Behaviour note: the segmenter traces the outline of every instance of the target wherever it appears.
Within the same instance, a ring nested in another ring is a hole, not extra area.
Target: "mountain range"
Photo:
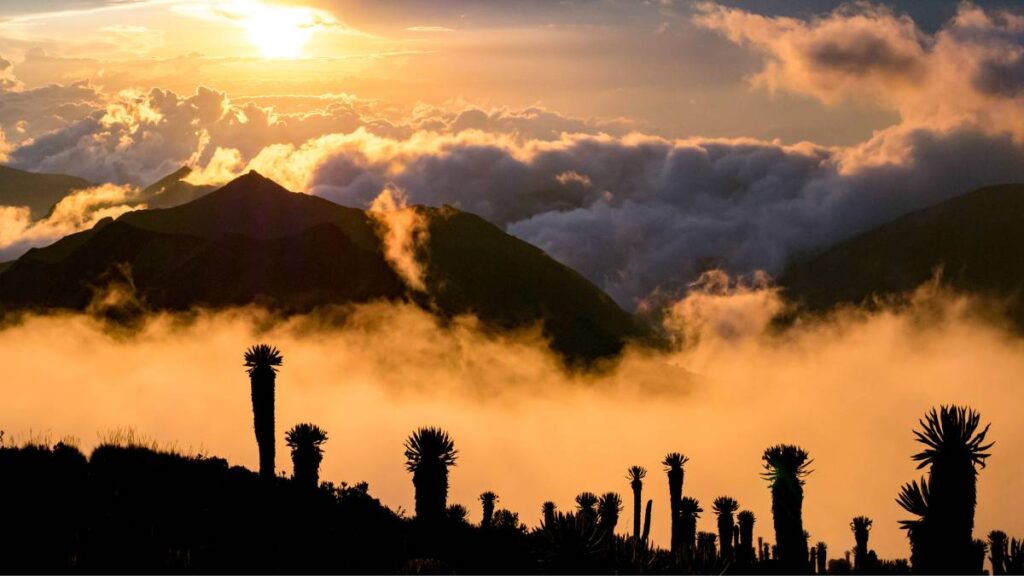
[[[252,171],[218,189],[186,183],[187,167],[143,189],[141,201],[149,208],[129,212],[0,265],[0,312],[61,309],[86,310],[113,281],[130,286],[145,310],[181,310],[258,304],[285,313],[307,312],[325,306],[384,300],[413,302],[446,320],[464,313],[479,316],[484,326],[496,330],[540,326],[554,349],[572,364],[613,356],[630,340],[657,341],[656,330],[623,310],[591,282],[538,249],[474,215],[449,207],[414,207],[427,231],[416,255],[423,265],[425,290],[413,290],[386,259],[379,224],[369,213],[306,194],[293,193]],[[1005,318],[1024,331],[1024,184],[1010,184],[980,189],[900,218],[790,264],[777,282],[799,311],[824,312],[844,304],[869,305],[910,291],[935,278],[955,290],[996,298],[1004,304]],[[28,205],[34,214],[44,214],[67,193],[93,184],[70,176],[31,173],[0,167],[0,204]]]
[[[540,326],[555,351],[574,364],[617,354],[628,339],[646,337],[644,327],[589,281],[529,244],[508,234],[477,216],[450,208],[413,207],[425,222],[426,236],[419,252],[424,263],[425,292],[412,290],[387,262],[375,219],[363,210],[345,207],[315,196],[290,192],[252,171],[213,192],[171,208],[137,210],[24,254],[0,274],[0,310],[86,309],[111,279],[130,284],[147,310],[178,310],[259,304],[284,313],[307,312],[323,306],[386,300],[415,302],[444,319],[471,312],[487,327],[498,329]]]

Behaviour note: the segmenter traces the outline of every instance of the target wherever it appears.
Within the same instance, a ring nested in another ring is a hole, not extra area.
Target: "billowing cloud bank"
[[[781,272],[788,261],[912,211],[987,184],[1024,180],[1024,67],[1024,24],[1021,16],[966,5],[934,34],[923,31],[909,18],[872,5],[858,3],[809,20],[764,16],[707,2],[697,7],[692,21],[762,55],[764,67],[750,79],[754,88],[800,94],[828,104],[854,100],[896,111],[900,120],[856,146],[836,147],[746,139],[672,139],[630,132],[629,122],[571,118],[541,108],[485,109],[454,102],[445,109],[423,105],[406,111],[347,95],[261,97],[235,102],[211,88],[186,97],[163,90],[121,93],[79,120],[34,118],[27,127],[63,121],[66,125],[46,134],[11,139],[10,163],[21,168],[72,173],[100,181],[140,185],[187,163],[198,168],[193,181],[218,182],[253,168],[289,187],[365,208],[391,185],[404,191],[410,203],[450,204],[482,215],[585,274],[628,308],[657,291],[678,292],[707,268],[720,267],[734,273]],[[67,100],[65,109],[78,110],[99,95],[89,92]],[[14,87],[0,95],[11,99],[21,93]]]
[[[923,33],[909,17],[897,15],[886,7],[863,4],[846,5],[827,15],[807,21],[782,17],[766,17],[709,3],[700,4],[695,23],[720,32],[734,42],[748,45],[764,55],[764,68],[750,79],[752,85],[770,90],[783,90],[807,95],[830,104],[846,99],[862,99],[899,111],[903,128],[947,129],[967,125],[989,132],[1012,133],[1018,140],[1024,136],[1024,110],[1021,106],[1024,88],[1024,16],[1006,11],[988,11],[964,2],[955,17],[934,34]]]
[[[730,288],[719,276],[674,306],[667,325],[683,345],[669,352],[630,350],[616,369],[602,374],[567,375],[533,332],[501,336],[480,332],[470,317],[442,329],[431,316],[411,306],[373,305],[357,308],[343,328],[325,327],[320,316],[270,324],[259,310],[239,310],[190,318],[150,317],[138,335],[127,339],[84,316],[33,317],[0,331],[0,357],[5,365],[5,400],[0,406],[0,427],[12,438],[76,436],[86,450],[113,428],[130,427],[165,444],[222,456],[251,467],[257,462],[247,378],[239,360],[247,345],[263,340],[279,346],[286,357],[277,383],[278,467],[290,470],[282,430],[304,420],[323,426],[330,435],[321,477],[334,481],[365,481],[387,504],[412,510],[412,485],[403,467],[401,441],[417,425],[442,425],[452,433],[462,456],[451,477],[451,501],[467,504],[477,519],[476,495],[492,489],[531,526],[538,522],[541,502],[550,498],[566,509],[580,490],[629,492],[623,473],[630,464],[649,468],[646,494],[655,501],[653,538],[664,546],[668,533],[667,492],[658,463],[667,451],[681,451],[690,456],[685,491],[706,503],[727,493],[758,515],[757,533],[771,539],[770,494],[760,474],[762,449],[777,442],[800,443],[816,460],[806,488],[805,523],[814,541],[826,540],[834,557],[853,545],[847,523],[861,513],[875,518],[872,545],[883,557],[906,556],[909,548],[896,520],[906,517],[894,500],[902,483],[916,477],[912,429],[925,410],[940,403],[967,403],[992,422],[993,455],[980,477],[977,534],[996,528],[1024,534],[1024,519],[1009,505],[1023,487],[1018,464],[1024,456],[1024,429],[1018,425],[1024,367],[1023,343],[975,320],[967,300],[923,291],[909,308],[869,314],[849,312],[781,334],[765,332],[766,322],[782,304],[770,289]],[[701,529],[713,529],[713,516],[704,517]]]

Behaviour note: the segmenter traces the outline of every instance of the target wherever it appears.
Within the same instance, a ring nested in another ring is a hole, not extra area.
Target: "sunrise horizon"
[[[1024,330],[1024,9],[1008,1],[544,0],[11,0],[0,3],[0,365],[5,367],[0,426],[0,573],[291,573],[1024,574],[1024,518],[1015,500],[1023,485]]]

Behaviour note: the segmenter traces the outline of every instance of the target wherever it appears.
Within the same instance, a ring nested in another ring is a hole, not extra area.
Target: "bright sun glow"
[[[276,59],[288,59],[301,57],[304,46],[309,40],[313,30],[322,23],[314,11],[306,8],[276,6],[264,4],[253,4],[253,10],[243,22],[249,39],[261,52],[265,58]]]
[[[265,59],[292,59],[302,57],[304,48],[316,30],[339,24],[330,13],[310,7],[269,3],[259,0],[215,0],[207,2],[186,3],[177,7],[175,11],[214,22],[221,22],[239,27],[245,31],[247,38],[260,52]]]

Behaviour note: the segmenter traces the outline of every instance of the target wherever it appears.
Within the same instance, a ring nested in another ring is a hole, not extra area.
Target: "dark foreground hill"
[[[450,505],[445,516],[429,524],[399,509],[393,511],[371,495],[365,483],[338,486],[325,482],[314,489],[282,476],[267,481],[251,471],[215,457],[187,456],[136,445],[104,444],[87,456],[71,445],[0,447],[0,503],[5,514],[0,525],[0,573],[223,574],[325,573],[386,574],[460,574],[673,573],[668,551],[636,544],[610,527],[560,512],[545,528],[527,529],[541,518],[540,509],[521,520],[517,513],[498,509],[487,527],[470,522],[466,506]]]
[[[87,457],[73,447],[62,445],[0,448],[0,495],[5,517],[0,526],[0,573],[307,573],[311,572],[396,573],[419,552],[409,542],[415,526],[368,494],[366,485],[336,487],[327,483],[314,491],[298,489],[290,479],[280,478],[268,484],[248,469],[229,465],[224,459],[182,455],[136,446],[103,445]],[[451,528],[465,539],[480,535],[464,522]],[[511,539],[526,537],[518,530]]]
[[[1024,184],[1009,184],[984,188],[905,216],[833,247],[810,259],[791,266],[780,280],[790,298],[815,311],[827,310],[843,303],[859,304],[908,292],[937,276],[942,284],[959,291],[995,298],[1006,304],[1009,318],[1019,328],[1024,328]]]
[[[284,313],[301,313],[325,306],[381,300],[413,300],[444,318],[471,312],[495,329],[518,328],[541,325],[553,348],[574,363],[618,354],[625,341],[644,334],[638,323],[593,284],[533,246],[507,234],[479,217],[450,208],[415,208],[425,220],[428,234],[417,255],[425,265],[426,294],[410,290],[385,258],[375,221],[365,212],[309,195],[292,193],[256,173],[250,173],[213,192],[178,207],[133,211],[42,248],[31,250],[0,273],[0,308],[5,311],[66,309],[86,310],[109,285],[130,286],[143,309],[170,310],[260,304]]]

